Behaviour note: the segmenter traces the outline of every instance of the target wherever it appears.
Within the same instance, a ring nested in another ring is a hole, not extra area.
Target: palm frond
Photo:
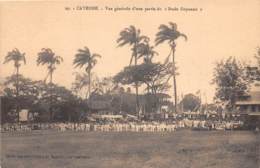
[[[183,37],[185,40],[186,42],[188,39],[188,38],[185,34],[181,33],[180,32],[180,37]]]
[[[51,49],[47,48],[42,48],[41,52],[38,53],[37,64],[38,65],[52,64],[54,62],[54,58],[55,54]]]
[[[180,37],[184,37],[185,40],[187,40],[187,36],[184,34],[180,33],[177,29],[177,24],[172,22],[169,22],[169,26],[163,24],[159,26],[159,31],[156,35],[155,44],[156,46],[166,41],[170,42],[168,43],[173,43],[174,41]]]
[[[155,46],[157,46],[167,40],[168,39],[161,37],[163,38],[158,38],[160,37],[156,38],[155,42]]]
[[[15,65],[20,65],[19,62],[21,61],[25,62],[23,63],[26,64],[25,53],[21,53],[17,48],[13,49],[12,51],[8,52],[4,60],[3,64],[5,64],[11,61],[14,61],[15,63]]]
[[[118,46],[119,47],[121,47],[128,44],[131,45],[133,45],[136,41],[137,43],[140,34],[140,30],[135,28],[133,25],[130,25],[129,28],[126,28],[120,32],[119,37],[117,40]]]
[[[63,62],[63,58],[60,56],[55,56],[54,59],[54,63],[57,64],[61,64],[59,63]]]
[[[172,22],[169,22],[169,26],[170,25],[172,30],[177,31],[177,24]]]
[[[162,23],[159,27],[159,30],[162,31],[167,31],[165,32],[170,31],[170,29],[167,25],[163,24]]]
[[[91,71],[91,69],[95,66],[97,62],[96,58],[101,58],[101,55],[100,55],[96,53],[95,53],[91,55],[91,53],[89,49],[87,48],[89,47],[84,47],[84,49],[79,49],[77,54],[76,54],[74,59],[73,62],[75,68],[78,68],[76,67],[83,68],[81,67],[86,66],[85,68],[86,72]]]
[[[93,53],[91,58],[93,59],[97,58],[101,58],[101,55],[96,53]]]
[[[138,37],[137,38],[137,42],[139,42],[139,43],[143,41],[145,43],[149,43],[150,39],[149,37],[143,35]]]
[[[83,48],[85,49],[78,49],[78,52],[75,56],[74,60],[73,61],[74,66],[75,64],[75,68],[79,67],[81,68],[86,64],[89,62],[91,56],[90,54],[90,50],[86,47]]]

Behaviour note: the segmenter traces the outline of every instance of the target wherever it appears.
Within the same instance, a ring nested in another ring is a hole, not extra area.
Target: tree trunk
[[[88,103],[90,108],[91,106],[91,69],[89,69],[88,72],[89,83],[88,90],[89,95],[88,96]]]
[[[176,71],[175,62],[175,50],[176,44],[174,44],[176,43],[172,44],[172,54],[173,68],[173,79],[174,93],[174,109],[176,114],[178,112],[177,107],[177,103],[178,105],[177,100],[177,85],[176,78],[176,74],[175,69]]]
[[[17,120],[19,123],[19,102],[18,98],[19,94],[19,66],[17,66],[16,69],[16,108]]]
[[[177,104],[178,106],[177,102],[178,104],[177,99],[177,90],[176,81],[176,77],[174,74],[173,78],[174,88],[174,100],[175,104],[174,102],[175,106],[175,110],[176,114],[178,112],[177,109]]]
[[[138,119],[139,117],[139,110],[140,106],[139,101],[139,95],[138,86],[138,82],[135,82],[135,86],[136,96],[136,109]],[[135,66],[137,65],[137,56],[136,49],[137,43],[135,43],[134,49],[133,53],[134,52]]]
[[[90,98],[91,94],[91,71],[89,69],[88,74],[89,82],[88,91],[89,93],[88,98]]]
[[[138,85],[137,81],[135,85],[137,86],[135,86],[136,92],[136,110],[138,115],[137,115],[139,119],[139,96],[138,89]]]
[[[53,108],[52,110],[53,102],[53,90],[52,77],[53,73],[51,69],[50,76],[50,109],[49,107],[50,113],[50,120],[52,123],[53,119]]]

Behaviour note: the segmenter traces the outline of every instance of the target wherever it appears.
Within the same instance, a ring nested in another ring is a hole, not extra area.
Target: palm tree
[[[41,52],[38,53],[37,64],[38,65],[47,65],[48,73],[45,79],[43,80],[46,81],[50,76],[50,82],[49,80],[50,88],[50,120],[52,120],[52,115],[53,117],[52,110],[53,97],[52,95],[53,77],[53,73],[56,68],[56,65],[59,65],[62,61],[63,63],[63,58],[61,56],[57,56],[50,48],[42,48]]]
[[[175,62],[175,55],[176,41],[179,37],[183,37],[185,40],[185,41],[187,40],[187,36],[177,30],[177,24],[175,23],[169,22],[169,26],[163,24],[159,26],[159,31],[156,35],[155,44],[156,46],[164,42],[168,42],[169,45],[171,50],[170,49],[170,53],[168,57],[172,56],[173,70],[173,78],[174,94],[175,112],[177,112],[177,89],[176,78],[176,74],[175,69],[176,71]]]
[[[137,63],[137,62],[140,57],[138,57],[137,46],[143,41],[147,41],[149,38],[146,36],[141,35],[141,34],[140,30],[135,28],[135,27],[131,25],[127,28],[126,28],[120,32],[120,36],[117,40],[118,46],[121,47],[127,45],[128,45],[132,46],[131,51],[132,49],[132,53],[130,61],[130,67],[131,65],[133,60],[134,60],[134,64],[136,67]],[[139,105],[138,90],[138,82],[135,83],[136,97],[136,110],[138,113],[139,109]]]
[[[19,69],[21,65],[20,61],[21,63],[22,61],[25,65],[26,64],[25,53],[22,53],[16,48],[14,49],[10,52],[8,52],[3,63],[5,64],[12,61],[14,62],[14,66],[16,70],[16,113],[18,116],[18,123],[19,121],[19,106],[18,102],[19,103],[18,99],[19,95]]]
[[[152,60],[155,55],[157,55],[159,54],[155,51],[153,46],[150,46],[149,41],[144,41],[146,42],[143,42],[137,45],[137,50],[138,58],[144,57],[144,63],[152,63]]]
[[[92,55],[88,47],[84,47],[84,49],[78,49],[78,53],[75,55],[75,59],[74,59],[73,63],[76,69],[77,67],[81,68],[85,66],[85,70],[88,75],[88,84],[89,82],[88,89],[88,96],[90,99],[91,91],[91,72],[94,67],[97,63],[97,58],[101,58],[101,55],[94,53]]]
[[[50,76],[50,80],[49,83],[52,84],[53,82],[53,73],[56,68],[56,65],[59,65],[62,61],[63,63],[63,58],[60,56],[55,55],[55,53],[49,48],[42,48],[41,52],[38,53],[37,64],[38,65],[43,65],[47,64],[48,72],[47,77],[46,75],[45,82]]]

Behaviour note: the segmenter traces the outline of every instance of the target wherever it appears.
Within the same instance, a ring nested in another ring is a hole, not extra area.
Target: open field
[[[252,168],[260,168],[260,134],[244,131],[210,131],[195,131],[183,130],[171,133],[145,133],[123,132],[118,133],[114,132],[66,132],[44,131],[34,131],[30,133],[2,133],[1,138],[2,142],[1,155],[2,168],[158,168]]]

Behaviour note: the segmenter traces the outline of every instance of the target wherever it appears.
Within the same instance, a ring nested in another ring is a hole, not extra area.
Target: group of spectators
[[[125,131],[134,132],[171,132],[175,131],[176,127],[177,126],[173,123],[167,123],[147,122],[131,122],[127,123],[45,123],[23,124],[6,124],[2,125],[1,130],[2,132],[9,131],[21,131],[42,130],[50,130],[67,131],[71,130],[72,131],[93,131],[108,132],[112,131],[113,132],[121,132]]]
[[[213,120],[194,120],[184,119],[177,122],[179,126],[179,127],[186,128],[210,130],[230,130],[241,129],[243,126],[243,122],[239,121],[233,121]]]
[[[1,132],[18,131],[44,130],[48,130],[67,131],[71,130],[72,131],[85,131],[116,132],[121,132],[125,131],[134,132],[172,132],[178,129],[186,128],[202,130],[231,130],[241,128],[243,124],[242,122],[228,121],[220,121],[198,120],[194,120],[185,119],[181,120],[168,122],[126,122],[123,123],[119,122],[106,122],[98,123],[100,122],[82,123],[74,123],[70,122],[62,123],[41,123],[19,124],[18,123],[12,124],[8,123],[1,125]]]

